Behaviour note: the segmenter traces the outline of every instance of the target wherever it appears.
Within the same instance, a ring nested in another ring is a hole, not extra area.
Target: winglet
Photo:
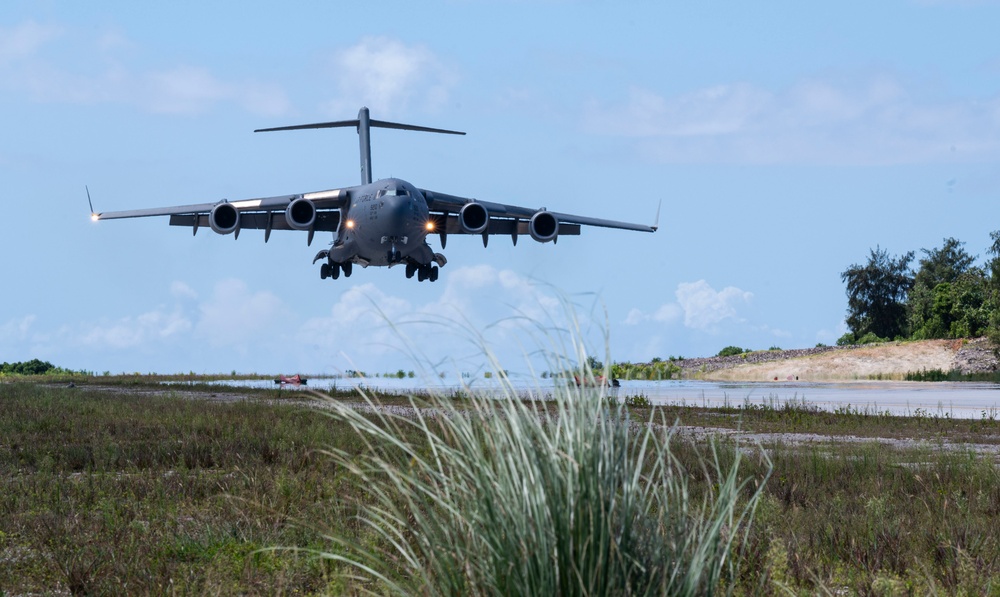
[[[95,211],[92,204],[91,197],[89,192],[89,188],[86,184],[85,187],[88,199],[88,203],[90,207],[91,215],[91,220],[96,221],[100,218],[100,214]]]
[[[653,232],[658,231],[658,220],[659,220],[662,203],[662,199],[658,202],[658,206],[654,223],[651,227]]]

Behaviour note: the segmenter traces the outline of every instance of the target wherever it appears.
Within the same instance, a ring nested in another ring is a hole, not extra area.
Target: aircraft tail
[[[265,132],[321,128],[356,127],[359,137],[361,168],[361,184],[368,184],[372,183],[371,160],[370,127],[376,127],[448,134],[465,135],[464,132],[413,125],[370,119],[368,107],[361,107],[357,119],[340,121],[257,129],[253,132]]]

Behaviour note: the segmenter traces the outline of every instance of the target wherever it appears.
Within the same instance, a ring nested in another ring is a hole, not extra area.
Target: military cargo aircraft
[[[509,235],[516,246],[518,236],[527,235],[539,242],[556,242],[559,236],[580,234],[581,226],[593,226],[655,233],[657,227],[573,215],[455,196],[416,187],[405,180],[390,178],[372,182],[371,165],[370,127],[375,127],[460,135],[464,132],[382,121],[371,119],[367,107],[361,107],[357,119],[351,120],[259,129],[254,132],[343,127],[355,127],[359,136],[361,165],[361,185],[312,192],[233,201],[98,213],[90,205],[93,220],[101,220],[169,215],[169,225],[191,227],[194,233],[206,226],[218,234],[239,236],[242,229],[263,229],[265,243],[273,230],[294,230],[308,232],[307,244],[311,245],[315,231],[332,232],[334,239],[329,248],[319,251],[312,262],[321,261],[320,278],[350,277],[354,266],[404,266],[407,278],[436,281],[441,267],[447,262],[443,254],[432,251],[427,237],[436,233],[444,250],[449,234],[480,235],[485,247],[491,235]]]

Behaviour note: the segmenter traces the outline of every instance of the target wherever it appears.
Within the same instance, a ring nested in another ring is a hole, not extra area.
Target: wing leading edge
[[[308,241],[310,245],[315,231],[337,231],[341,218],[341,209],[349,204],[351,187],[314,192],[232,201],[223,200],[218,202],[99,213],[92,213],[92,220],[169,216],[169,225],[191,227],[195,235],[201,226],[209,227],[222,234],[234,233],[237,238],[241,229],[265,229],[265,243],[269,238],[271,230],[296,230],[309,231]],[[305,212],[295,208],[300,204],[305,206]]]
[[[231,201],[224,200],[217,202],[143,209],[96,213],[92,214],[95,220],[115,219],[160,216],[167,216],[191,214],[208,214],[218,205],[227,203],[237,209],[241,213],[259,211],[273,211],[284,210],[294,201],[301,198],[312,201],[317,209],[338,209],[348,205],[350,188],[344,188],[315,192]]]

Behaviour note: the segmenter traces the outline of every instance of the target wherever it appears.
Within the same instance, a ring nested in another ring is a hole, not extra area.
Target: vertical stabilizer
[[[370,131],[370,123],[369,110],[366,106],[359,109],[357,130],[359,137],[361,168],[361,182],[363,185],[372,183],[371,160]]]

